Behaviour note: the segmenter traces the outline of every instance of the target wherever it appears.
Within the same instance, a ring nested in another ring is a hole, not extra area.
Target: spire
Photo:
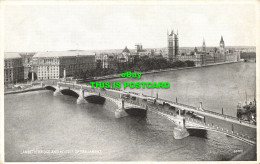
[[[202,52],[206,52],[206,46],[204,36],[203,39],[203,43],[202,48]]]
[[[221,41],[219,42],[224,42],[223,37],[221,34]]]
[[[173,36],[174,32],[173,30],[170,30],[170,35],[168,30],[167,28],[167,35],[169,36]]]

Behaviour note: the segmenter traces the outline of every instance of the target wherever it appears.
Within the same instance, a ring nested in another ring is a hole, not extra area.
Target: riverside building
[[[31,72],[32,62],[32,58],[35,54],[35,52],[22,52],[24,53],[19,53],[19,55],[20,55],[22,59],[22,63],[24,67],[24,79],[27,80],[29,79],[29,75]]]
[[[220,40],[219,47],[220,48],[217,48],[213,51],[207,51],[205,40],[203,38],[203,43],[200,52],[195,46],[195,48],[192,55],[188,55],[184,53],[184,55],[180,55],[179,52],[179,37],[178,32],[175,34],[172,29],[170,35],[168,31],[167,33],[168,49],[168,60],[171,61],[185,61],[190,60],[188,61],[193,61],[196,66],[201,66],[209,64],[219,63],[228,62],[239,62],[240,60],[240,53],[239,51],[235,51],[229,50],[225,48],[225,43],[222,35]]]
[[[87,71],[88,70],[92,70],[96,68],[95,55],[84,51],[54,51],[50,52],[42,52],[36,53],[36,54],[33,58],[33,70],[36,74],[38,79],[57,79],[65,77],[73,76],[78,73]]]
[[[95,61],[97,64],[97,68],[112,69],[116,68],[117,61],[116,57],[118,56],[115,54],[102,53],[100,54],[96,54],[95,57]]]
[[[10,84],[19,82],[24,80],[24,67],[22,63],[22,59],[19,53],[11,52],[5,52],[4,55],[4,84]]]
[[[126,46],[123,50],[122,52],[112,53],[103,53],[95,54],[95,60],[97,64],[97,68],[112,69],[116,69],[121,66],[131,64],[134,62],[134,56]]]

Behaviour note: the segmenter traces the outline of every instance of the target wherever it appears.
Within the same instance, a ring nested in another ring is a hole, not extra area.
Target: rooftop
[[[17,58],[21,58],[21,57],[18,52],[4,52],[4,59],[8,59]]]
[[[46,52],[40,52],[36,53],[34,57],[66,57],[81,56],[91,56],[96,54],[85,51],[48,51]]]
[[[130,53],[129,48],[128,50],[127,45],[124,50],[122,52]]]

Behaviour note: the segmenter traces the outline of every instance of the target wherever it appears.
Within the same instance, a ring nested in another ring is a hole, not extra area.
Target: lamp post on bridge
[[[122,100],[122,109],[124,109],[124,100]]]
[[[43,89],[43,81],[41,79],[41,86]]]
[[[179,117],[181,114],[181,110],[179,108],[178,113]]]
[[[202,111],[202,102],[200,102],[199,110],[200,108]]]
[[[64,80],[66,83],[66,69],[64,67]]]
[[[82,95],[84,99],[84,90],[82,88]]]

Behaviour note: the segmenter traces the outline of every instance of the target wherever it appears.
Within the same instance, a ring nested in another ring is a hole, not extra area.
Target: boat
[[[242,106],[240,102],[237,106],[237,118],[239,119],[256,125],[256,98],[254,98],[254,100],[248,103],[250,104],[248,104],[246,99],[245,105]]]

